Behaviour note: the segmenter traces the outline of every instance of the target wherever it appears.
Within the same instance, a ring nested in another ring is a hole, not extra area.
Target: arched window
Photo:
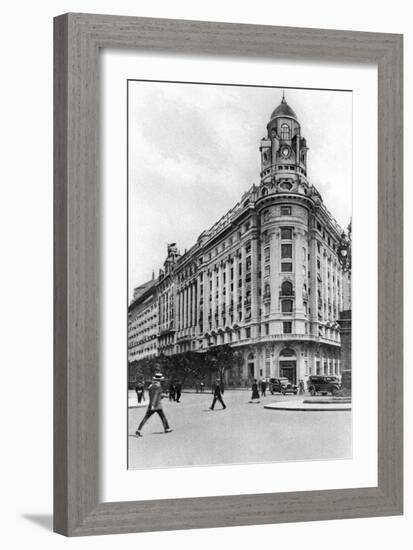
[[[289,126],[285,123],[281,125],[281,139],[284,140],[289,140],[290,138],[290,130]]]
[[[289,348],[284,348],[280,353],[280,357],[295,357],[296,355],[294,350]]]
[[[282,283],[281,292],[283,296],[292,296],[293,294],[293,286],[291,282],[289,281],[285,281]]]
[[[266,196],[268,193],[268,189],[265,187],[264,187],[261,192],[262,197],[263,196]]]

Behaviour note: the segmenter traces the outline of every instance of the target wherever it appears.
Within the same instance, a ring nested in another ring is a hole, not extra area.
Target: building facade
[[[158,301],[157,280],[153,279],[134,289],[134,297],[128,309],[128,361],[131,362],[147,358],[158,356]]]
[[[295,383],[313,374],[326,374],[340,376],[340,329],[337,321],[344,306],[343,274],[338,253],[342,230],[324,205],[321,195],[307,179],[307,143],[296,115],[284,98],[271,115],[266,135],[260,142],[261,167],[260,184],[252,186],[235,206],[209,229],[202,233],[190,250],[181,255],[175,244],[168,245],[167,257],[156,284],[158,308],[158,351],[167,355],[192,350],[201,353],[213,346],[229,344],[242,353],[243,362],[238,371],[227,373],[233,383],[247,384],[254,378],[285,376]]]

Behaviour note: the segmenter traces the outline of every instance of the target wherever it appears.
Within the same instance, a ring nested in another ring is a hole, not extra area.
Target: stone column
[[[256,338],[258,335],[258,328],[256,324],[258,321],[259,298],[258,293],[258,272],[259,268],[258,253],[258,240],[256,234],[251,240],[251,322],[255,325],[252,327],[251,336]]]
[[[303,249],[304,245],[303,232],[299,229],[294,231],[293,232],[293,264],[295,267],[295,280],[294,289],[295,293],[294,304],[294,332],[301,334],[305,334],[304,319],[304,313],[303,298],[302,296],[304,279],[303,274],[303,267],[306,263],[303,257]]]
[[[186,329],[188,329],[190,325],[190,287],[189,283],[187,283],[186,290],[186,309],[185,313],[186,317]]]
[[[245,324],[245,305],[244,305],[246,297],[246,286],[247,286],[245,282],[245,249],[243,244],[240,249],[241,251],[241,256],[240,261],[242,268],[242,275],[237,277],[239,281],[241,278],[242,284],[241,290],[242,300],[241,304],[242,318],[242,324]],[[243,338],[245,337],[245,333],[240,336]]]
[[[226,316],[226,324],[230,326],[230,311],[229,311],[231,299],[231,289],[230,268],[231,266],[230,261],[226,261],[225,266],[225,278],[226,276],[225,283],[226,294],[225,298]]]
[[[234,255],[234,260],[232,265],[233,267],[234,279],[233,277],[234,288],[233,295],[233,299],[234,309],[233,307],[234,315],[234,319],[235,323],[239,324],[238,317],[238,298],[239,294],[238,283],[238,259],[236,255]]]
[[[183,331],[186,327],[186,288],[187,287],[183,286],[182,291],[182,329]]]
[[[198,313],[198,295],[197,280],[199,279],[195,279],[193,285],[192,285],[194,290],[193,303],[193,311],[194,309],[193,321],[192,323],[194,335],[198,332],[196,328],[198,324],[198,317],[197,319]]]
[[[181,331],[182,329],[182,289],[180,288],[178,292],[178,330]]]
[[[281,271],[281,250],[280,239],[281,235],[279,229],[274,231],[268,230],[270,238],[269,240],[270,254],[270,284],[271,294],[270,317],[271,319],[281,316],[279,302],[279,292],[281,288],[281,282],[284,276],[284,275]],[[262,265],[264,271],[265,261],[265,249],[268,245],[264,244],[262,248]],[[261,291],[264,292],[264,287]]]
[[[319,285],[317,277],[317,258],[318,254],[317,249],[317,240],[315,236],[315,231],[311,229],[309,246],[310,250],[310,257],[309,268],[311,276],[308,282],[308,288],[311,293],[309,296],[308,307],[311,308],[311,316],[309,313],[310,327],[310,334],[314,336],[318,336],[318,289]],[[314,363],[314,369],[315,367],[315,361]]]

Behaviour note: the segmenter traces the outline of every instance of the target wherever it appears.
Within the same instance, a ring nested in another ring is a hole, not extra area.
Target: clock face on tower
[[[288,158],[290,155],[290,148],[287,146],[283,146],[281,149],[281,154],[283,158]]]

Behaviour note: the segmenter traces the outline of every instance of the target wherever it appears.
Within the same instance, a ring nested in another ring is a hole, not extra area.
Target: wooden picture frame
[[[54,531],[69,536],[215,527],[403,514],[402,388],[402,35],[391,34],[280,27],[82,14],[64,14],[54,20],[55,57],[54,122],[55,137],[54,152],[54,293]],[[276,57],[373,63],[378,67],[378,454],[378,487],[144,501],[102,503],[99,498],[99,287],[99,209],[100,199],[98,155],[99,151],[99,50],[104,47],[130,48],[198,54],[224,54],[228,56]]]

